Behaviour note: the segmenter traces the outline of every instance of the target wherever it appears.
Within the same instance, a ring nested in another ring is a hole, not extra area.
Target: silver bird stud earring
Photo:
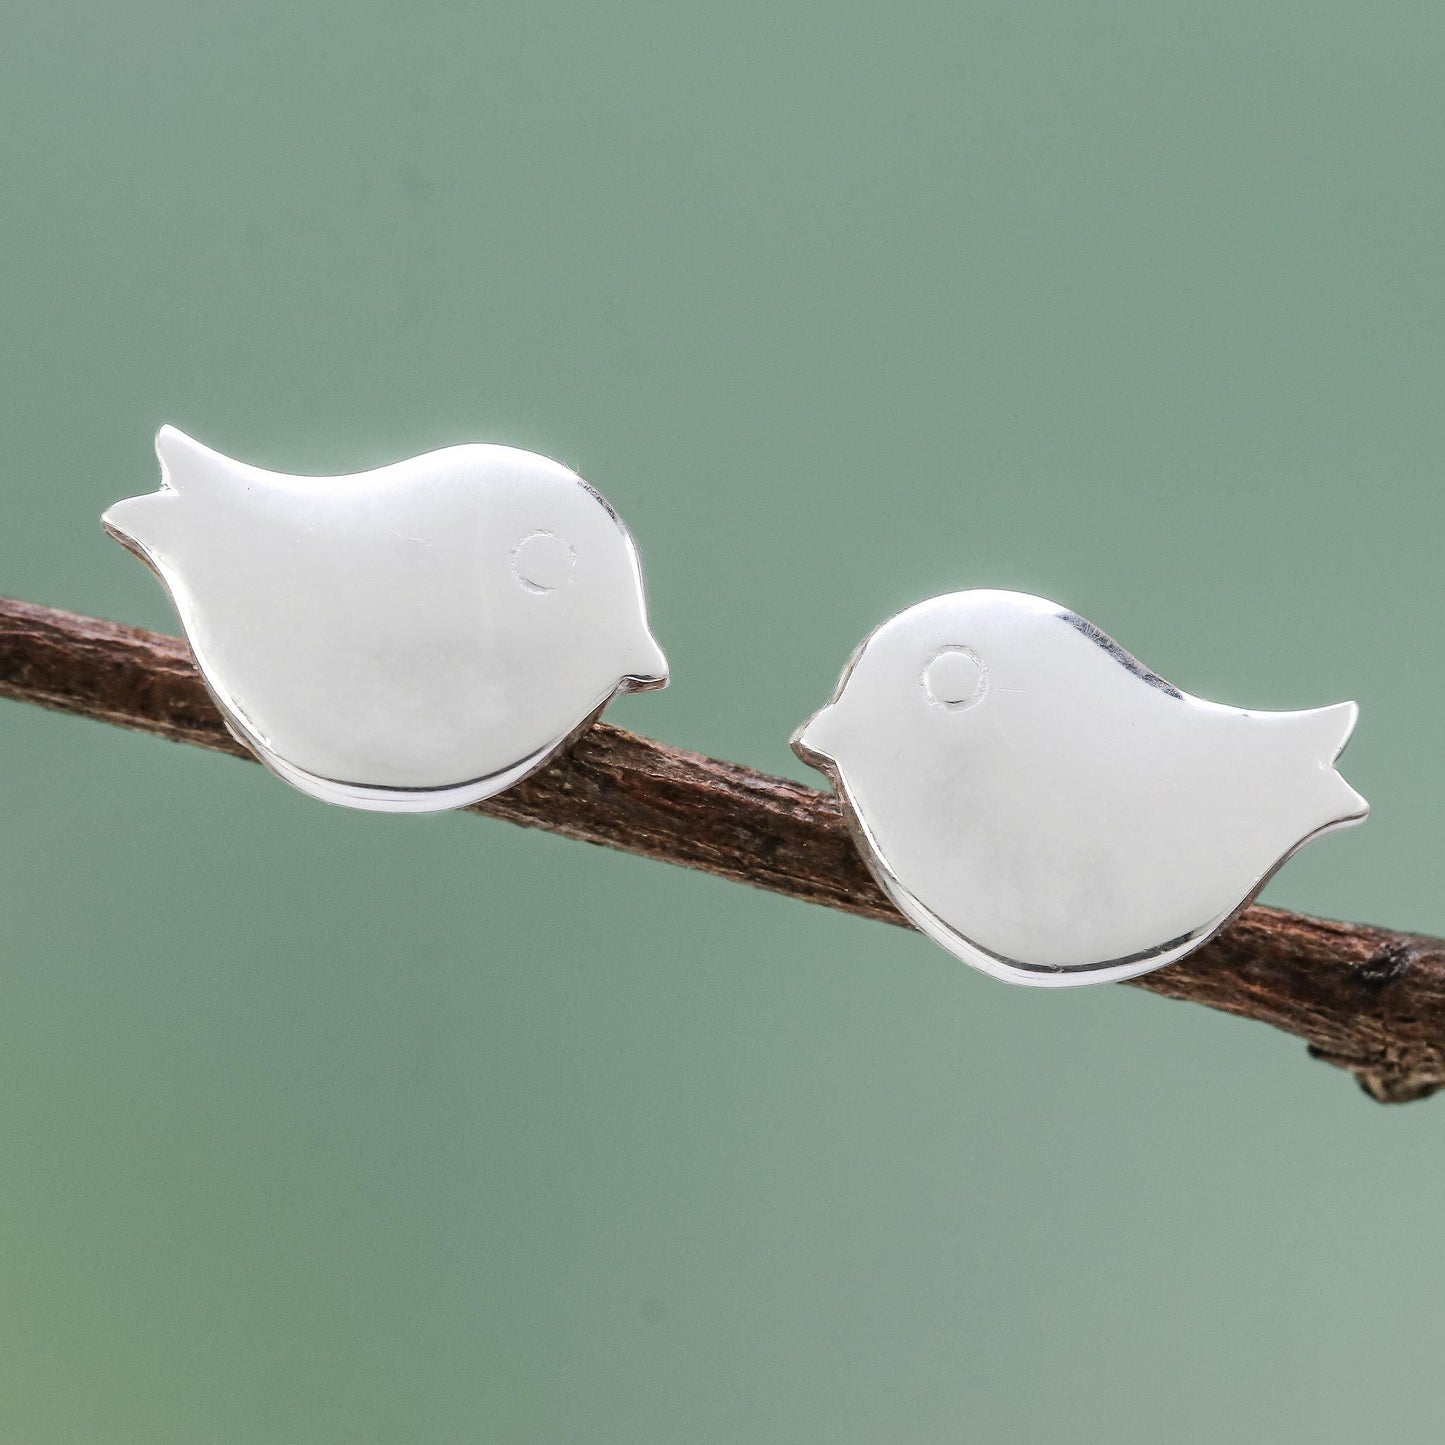
[[[104,514],[105,529],[157,572],[173,599],[197,663],[232,732],[274,772],[305,793],[330,802],[377,811],[424,812],[459,807],[492,796],[543,767],[593,722],[617,693],[664,687],[668,665],[649,628],[640,561],[630,532],[604,499],[568,467],[526,451],[491,445],[457,446],[352,476],[297,478],[232,461],[168,426],[155,440],[163,477],[160,491],[119,502]]]
[[[1303,712],[1249,712],[1191,697],[1153,673],[1092,624],[1054,602],[1006,591],[970,591],[924,601],[879,626],[853,655],[833,699],[792,738],[797,755],[832,778],[861,853],[892,902],[924,933],[976,969],[1013,983],[1058,987],[1126,979],[1158,968],[1198,948],[1242,910],[1286,859],[1311,839],[1364,820],[1369,806],[1333,769],[1358,717],[1354,702]]]

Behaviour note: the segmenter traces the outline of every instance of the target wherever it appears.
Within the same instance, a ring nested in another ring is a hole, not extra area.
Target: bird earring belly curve
[[[458,807],[492,796],[546,765],[595,720],[618,692],[658,689],[667,683],[667,663],[648,626],[641,562],[628,528],[599,494],[566,466],[525,451],[490,444],[452,447],[351,477],[292,477],[234,462],[167,426],[157,435],[161,490],[117,503],[104,514],[105,529],[157,572],[172,598],[202,674],[234,735],[285,781],[321,800],[377,811],[422,812]]]
[[[1161,967],[1201,946],[1249,903],[1283,861],[1314,837],[1364,821],[1369,807],[1333,768],[1358,716],[1353,702],[1304,712],[1249,712],[1193,698],[1150,671],[1093,625],[1053,602],[1008,591],[974,591],[939,597],[907,609],[876,629],[855,652],[831,701],[794,734],[793,750],[832,779],[860,851],[885,892],[915,926],[968,964],[1011,983],[1056,987],[1126,979]]]

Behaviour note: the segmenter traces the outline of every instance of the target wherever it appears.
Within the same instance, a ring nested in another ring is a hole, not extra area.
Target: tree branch
[[[802,785],[664,745],[599,722],[562,758],[531,779],[469,810],[690,868],[877,920],[906,926],[863,867],[832,797]],[[1130,985],[1267,1023],[1306,1040],[1313,1055],[1354,1073],[1366,1093],[1384,1103],[1424,1098],[1445,1085],[1445,940],[1319,919],[1254,905],[1207,947]],[[228,732],[182,640],[35,605],[0,598],[0,695],[245,758],[252,756]]]

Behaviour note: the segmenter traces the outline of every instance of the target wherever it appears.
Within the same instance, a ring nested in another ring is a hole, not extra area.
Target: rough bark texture
[[[536,776],[471,811],[691,868],[904,927],[855,852],[833,797],[798,784],[658,743],[601,723],[583,736],[566,756]],[[1306,1041],[1313,1055],[1353,1073],[1367,1093],[1383,1103],[1423,1098],[1445,1085],[1445,941],[1254,906],[1204,949],[1131,985],[1273,1025]],[[182,640],[35,605],[0,599],[0,695],[247,758],[251,756],[228,732]]]

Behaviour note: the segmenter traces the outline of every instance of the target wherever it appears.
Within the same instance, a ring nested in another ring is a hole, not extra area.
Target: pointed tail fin
[[[1353,733],[1359,714],[1358,705],[1352,701],[1297,714],[1301,744],[1307,758],[1327,775],[1331,799],[1337,818],[1336,827],[1363,821],[1369,812],[1369,804],[1335,769],[1335,764]]]
[[[173,426],[165,425],[158,432],[155,441],[155,450],[161,466],[163,486],[180,494],[201,494],[214,489],[216,485],[234,477],[238,464],[207,447]]]

